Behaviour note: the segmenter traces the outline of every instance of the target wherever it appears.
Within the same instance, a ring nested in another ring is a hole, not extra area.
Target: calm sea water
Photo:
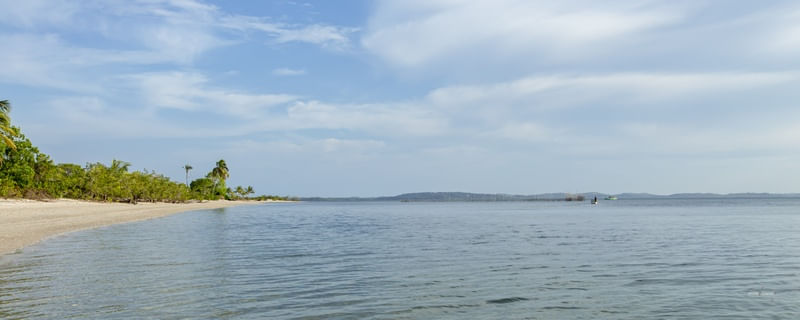
[[[467,203],[317,203],[273,204],[184,213],[160,219],[101,228],[60,236],[0,259],[0,319],[135,318],[344,319],[800,319],[800,200],[757,200],[627,201],[603,201],[597,207],[584,203],[548,202]]]

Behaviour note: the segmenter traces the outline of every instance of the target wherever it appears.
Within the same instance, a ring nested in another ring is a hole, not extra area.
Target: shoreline
[[[42,201],[19,199],[0,199],[0,257],[15,253],[26,247],[40,242],[53,236],[111,225],[152,219],[188,211],[213,209],[245,205],[253,205],[279,201],[234,201],[220,200],[192,203],[140,203],[135,205],[123,203],[107,203],[65,199]]]

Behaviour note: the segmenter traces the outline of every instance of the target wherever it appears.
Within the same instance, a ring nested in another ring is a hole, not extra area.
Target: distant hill
[[[550,193],[530,195],[496,194],[471,193],[463,192],[419,192],[417,193],[407,193],[395,196],[373,197],[309,197],[301,198],[302,201],[391,201],[414,202],[442,202],[475,201],[489,202],[498,201],[563,201],[569,198],[574,199],[578,196],[582,196],[586,201],[596,197],[601,200],[608,196],[613,195],[622,200],[659,199],[688,199],[745,198],[749,199],[766,198],[800,198],[800,194],[795,193],[789,194],[754,193],[715,194],[711,193],[683,193],[668,195],[660,195],[645,193],[632,193],[610,194],[596,192],[572,193]]]
[[[535,195],[488,194],[459,192],[419,192],[417,193],[408,193],[395,196],[373,197],[343,197],[339,198],[335,197],[330,198],[316,197],[301,198],[301,200],[308,201],[406,201],[410,202],[425,201],[437,202],[458,201],[546,201],[563,200],[569,195],[565,193],[554,193]]]
[[[487,194],[456,192],[421,192],[419,193],[409,193],[391,197],[382,197],[381,200],[400,201],[526,201],[544,199],[548,200],[559,199],[564,199],[555,197],[549,198],[540,198],[538,199],[534,196],[503,194]]]

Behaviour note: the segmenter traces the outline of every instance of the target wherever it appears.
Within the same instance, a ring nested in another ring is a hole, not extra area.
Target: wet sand
[[[247,201],[209,201],[198,203],[172,204],[166,203],[140,203],[136,205],[117,203],[104,203],[62,199],[49,201],[17,200],[6,200],[0,199],[0,255],[12,253],[26,246],[32,245],[49,237],[65,233],[115,224],[156,218],[187,211],[221,208],[242,205],[253,205],[265,202]]]

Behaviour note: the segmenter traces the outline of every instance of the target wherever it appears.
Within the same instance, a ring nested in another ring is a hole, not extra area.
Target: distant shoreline
[[[62,199],[47,201],[41,201],[18,199],[0,199],[0,256],[7,255],[51,237],[76,231],[96,228],[110,225],[151,219],[188,211],[213,209],[245,205],[253,205],[272,202],[284,202],[282,201],[228,201],[222,200],[175,204],[169,203],[140,203],[136,205],[120,203],[109,203]]]
[[[660,195],[645,193],[621,193],[615,194],[595,192],[573,193],[552,193],[528,195],[500,194],[473,193],[461,192],[419,192],[417,193],[407,193],[395,196],[369,197],[301,197],[300,200],[307,201],[351,202],[366,201],[412,202],[522,202],[553,201],[587,201],[597,197],[600,201],[612,195],[620,200],[664,200],[709,199],[800,199],[800,193],[737,193],[725,194],[703,193],[682,193],[667,195]]]

